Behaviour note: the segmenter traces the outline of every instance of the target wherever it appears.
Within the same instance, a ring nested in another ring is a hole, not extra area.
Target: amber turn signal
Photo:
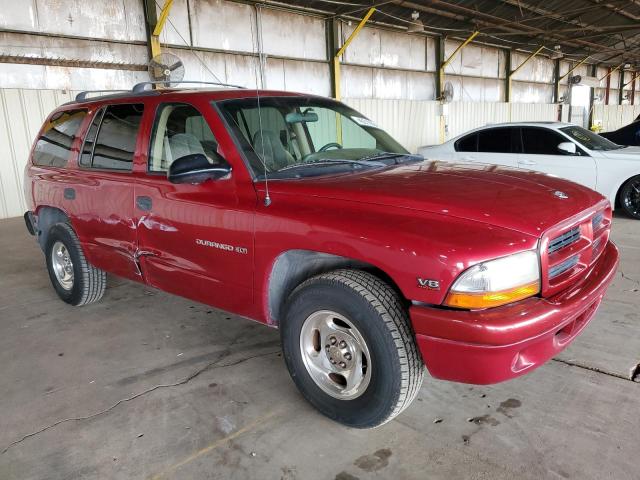
[[[521,300],[537,294],[540,290],[540,286],[538,281],[512,289],[495,292],[483,292],[479,293],[459,292],[451,291],[447,296],[445,302],[446,306],[468,309],[482,309],[495,307]]]

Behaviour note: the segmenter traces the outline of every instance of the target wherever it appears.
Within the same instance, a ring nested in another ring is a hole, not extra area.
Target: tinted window
[[[138,132],[142,116],[143,104],[124,104],[122,105],[110,105],[105,111],[98,131],[98,135],[93,150],[93,158],[91,166],[95,168],[122,170],[131,170]]]
[[[91,166],[91,159],[93,154],[93,150],[95,139],[102,116],[104,113],[104,109],[100,109],[95,116],[85,138],[85,139],[80,160],[80,165],[85,166]]]
[[[455,149],[459,152],[477,152],[477,148],[478,134],[473,134],[465,137],[456,142]]]
[[[560,155],[557,145],[568,140],[550,129],[538,128],[522,128],[522,134],[524,153],[529,154]]]
[[[70,110],[55,114],[48,122],[45,126],[44,131],[38,139],[34,148],[33,157],[33,164],[41,166],[48,166],[61,167],[65,166],[69,157],[72,145],[77,135],[80,125],[87,114],[87,110]]]
[[[512,153],[518,151],[517,142],[511,139],[517,135],[517,129],[507,128],[493,128],[491,129],[484,130],[478,133],[478,151],[481,152],[504,153]]]
[[[166,104],[161,106],[156,115],[149,157],[149,171],[160,172],[166,172],[173,161],[186,155],[197,153],[204,154],[212,165],[220,159],[217,155],[218,144],[208,124],[200,112],[191,105],[183,104]]]

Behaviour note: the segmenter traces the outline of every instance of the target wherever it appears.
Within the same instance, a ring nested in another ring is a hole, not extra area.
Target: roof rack
[[[75,98],[76,101],[83,101],[87,99],[87,95],[91,93],[95,93],[116,92],[128,92],[128,90],[122,89],[113,90],[109,89],[105,89],[107,90],[89,90],[83,91],[77,94]]]
[[[135,85],[132,90],[133,93],[139,93],[145,91],[147,86],[160,84],[164,85],[171,84],[197,84],[212,85],[223,86],[241,89],[245,89],[246,88],[238,85],[218,82],[198,81],[149,81],[145,82],[142,82]]]

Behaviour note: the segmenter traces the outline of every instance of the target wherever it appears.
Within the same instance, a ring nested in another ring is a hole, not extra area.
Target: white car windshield
[[[586,129],[578,126],[569,126],[559,129],[564,133],[568,135],[586,148],[591,150],[602,151],[615,150],[623,148],[625,146],[618,145],[605,138]]]

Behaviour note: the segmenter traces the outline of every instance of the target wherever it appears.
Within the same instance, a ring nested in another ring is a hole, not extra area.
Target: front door
[[[521,168],[539,171],[570,180],[593,189],[596,187],[597,175],[596,165],[594,159],[582,150],[580,146],[576,145],[578,155],[564,155],[557,148],[560,143],[572,141],[553,130],[540,127],[522,127],[523,154],[519,156],[518,163]]]
[[[140,175],[135,190],[135,199],[138,221],[138,253],[140,265],[146,282],[157,288],[241,314],[250,314],[252,306],[253,242],[253,225],[256,196],[252,183],[239,180],[239,172],[233,171],[227,178],[206,181],[199,184],[174,184],[168,181],[167,173],[172,162],[183,156],[197,153],[205,155],[213,163],[227,157],[217,140],[222,133],[223,125],[218,121],[213,129],[203,111],[211,118],[218,119],[207,102],[198,105],[181,102],[157,103],[149,146],[146,172]]]

